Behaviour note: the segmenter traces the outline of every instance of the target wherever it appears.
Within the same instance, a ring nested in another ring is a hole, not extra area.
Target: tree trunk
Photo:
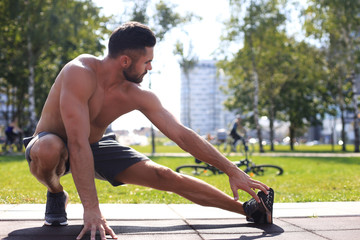
[[[294,151],[295,133],[295,128],[291,123],[289,128],[290,136],[290,147],[291,151]]]
[[[346,141],[345,122],[345,118],[344,114],[345,110],[345,104],[344,95],[342,87],[343,85],[343,80],[340,76],[337,80],[338,80],[338,84],[339,104],[341,119],[342,128],[341,131],[342,149],[342,151],[346,152]]]
[[[34,85],[35,87],[35,79],[34,60],[34,55],[32,45],[31,38],[28,34],[27,39],[28,61],[29,77],[29,86],[28,91],[29,97],[29,101],[30,121],[29,125],[31,131],[34,131],[37,123],[36,117],[35,98]]]
[[[342,130],[341,130],[342,146],[342,151],[346,152],[346,137],[345,126],[345,122],[344,109],[343,105],[340,106],[341,116]]]
[[[359,128],[358,123],[359,125],[358,116],[358,100],[357,89],[355,81],[355,75],[353,74],[352,73],[351,78],[352,87],[353,95],[352,100],[354,108],[354,138],[355,136],[354,143],[354,148],[355,146],[354,152],[359,152]]]
[[[270,135],[270,149],[271,151],[275,151],[274,146],[274,134],[275,136],[274,131],[274,115],[273,110],[271,110],[269,119]]]
[[[332,151],[333,153],[335,150],[335,132],[336,122],[336,118],[334,115],[331,127],[331,140],[330,138]]]
[[[254,114],[254,120],[256,127],[257,134],[259,142],[259,152],[264,152],[263,146],[262,143],[262,134],[261,127],[259,123],[259,117],[258,104],[259,86],[259,82],[258,77],[256,64],[254,51],[253,46],[252,37],[250,32],[249,40],[249,44],[251,51],[252,71],[252,75],[254,83],[254,104],[253,108]]]
[[[253,61],[253,74],[255,90],[254,91],[254,119],[256,126],[257,134],[259,141],[259,152],[264,152],[263,146],[262,143],[262,134],[261,127],[259,123],[259,119],[258,104],[259,85],[258,80],[258,73],[257,75],[254,59]]]

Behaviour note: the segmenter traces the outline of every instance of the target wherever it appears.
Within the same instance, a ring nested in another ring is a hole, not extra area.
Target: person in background
[[[232,151],[236,152],[236,145],[238,141],[246,137],[246,130],[243,126],[242,124],[242,120],[240,115],[236,115],[236,118],[231,125],[230,136],[231,136],[233,140],[231,144],[231,147]]]
[[[9,146],[9,150],[7,151],[12,152],[13,150],[13,146],[16,142],[16,140],[19,140],[21,136],[21,132],[22,132],[18,125],[18,121],[16,117],[15,117],[6,128],[5,130],[5,134],[6,138],[4,147],[5,151],[6,151]]]

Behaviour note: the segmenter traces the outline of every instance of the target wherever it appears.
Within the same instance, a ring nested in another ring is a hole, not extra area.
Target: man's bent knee
[[[30,168],[31,172],[35,175],[36,172],[41,171],[50,171],[50,172],[54,171],[58,174],[65,172],[65,163],[68,158],[68,152],[66,147],[62,139],[55,135],[49,134],[38,139],[33,145],[30,152],[30,159],[31,157]]]

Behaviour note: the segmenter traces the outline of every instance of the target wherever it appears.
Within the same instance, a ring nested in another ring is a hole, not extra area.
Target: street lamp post
[[[152,154],[153,156],[156,152],[155,145],[155,133],[154,128],[152,122],[150,127],[151,129],[151,138],[152,150]],[[151,89],[151,74],[153,74],[153,72],[149,71],[149,89]]]

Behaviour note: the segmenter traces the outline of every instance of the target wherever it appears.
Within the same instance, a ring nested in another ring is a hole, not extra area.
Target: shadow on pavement
[[[226,233],[224,230],[220,232],[224,232],[224,237],[226,237],[226,234],[232,234],[239,235],[239,238],[219,238],[218,240],[246,240],[258,239],[275,237],[280,235],[286,231],[279,226],[275,224],[270,225],[266,224],[258,224],[246,223],[244,224],[206,224],[192,225],[196,230],[206,233],[206,230],[209,230],[209,232],[213,232],[220,229],[226,229]],[[211,240],[217,240],[216,238],[211,238]],[[255,231],[254,229],[258,229],[260,231]],[[229,229],[233,227],[233,230]]]
[[[21,240],[26,239],[31,240],[35,239],[42,240],[48,239],[57,240],[62,240],[75,239],[76,237],[80,232],[83,226],[81,225],[74,225],[63,227],[46,226],[44,225],[45,226],[20,229],[13,231],[5,238],[2,239],[5,240]]]
[[[173,238],[171,239],[175,239],[174,235],[178,235],[180,240],[182,234],[188,234],[196,231],[202,234],[212,233],[223,234],[225,236],[230,233],[239,235],[239,238],[233,238],[231,239],[251,240],[249,239],[269,238],[277,236],[283,233],[284,229],[276,225],[238,224],[208,224],[197,224],[189,225],[185,224],[169,225],[163,227],[161,226],[147,226],[125,225],[119,225],[111,226],[114,231],[117,235],[126,234],[146,236],[147,233],[152,235],[157,234],[172,234]],[[51,227],[47,226],[27,228],[15,230],[8,234],[9,235],[2,240],[36,240],[46,240],[50,239],[55,240],[62,240],[75,239],[80,232],[83,226],[81,225],[70,225],[65,227]],[[84,239],[89,239],[89,234],[83,238]],[[96,239],[100,239],[98,235]]]

